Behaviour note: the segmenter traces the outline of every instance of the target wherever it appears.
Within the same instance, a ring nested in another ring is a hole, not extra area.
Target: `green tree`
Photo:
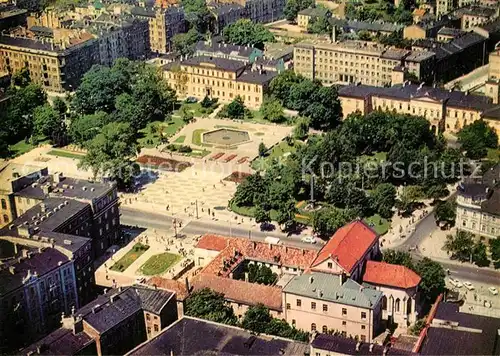
[[[287,20],[292,22],[296,21],[297,16],[299,11],[306,9],[313,6],[315,1],[311,0],[288,0],[286,3],[284,10],[284,13]]]
[[[52,144],[60,144],[63,142],[66,135],[66,127],[61,116],[49,103],[35,108],[33,115],[34,126],[33,131],[33,138],[36,143],[46,138],[48,138]]]
[[[456,214],[456,205],[455,200],[451,199],[444,202],[439,202],[435,209],[434,214],[437,226],[443,222],[448,226],[453,226],[455,222]]]
[[[481,241],[479,240],[475,242],[472,253],[473,263],[480,267],[485,267],[490,265],[490,260],[488,259],[487,252],[487,248],[485,244]]]
[[[266,155],[267,149],[267,148],[263,142],[261,142],[258,147],[258,153],[259,157],[264,157]]]
[[[444,247],[445,250],[451,253],[451,257],[458,260],[463,262],[471,260],[473,254],[474,246],[474,236],[472,233],[465,231],[461,230],[456,233],[455,237],[454,235],[447,235],[446,240]]]
[[[87,149],[87,153],[84,158],[80,161],[79,167],[92,170],[94,177],[101,176],[106,176],[116,181],[119,188],[122,189],[130,186],[133,182],[133,178],[139,171],[137,165],[133,163],[132,159],[135,158],[138,148],[134,133],[129,124],[125,123],[112,123],[104,126],[101,132],[86,144]]]
[[[396,203],[397,208],[401,211],[406,212],[414,211],[413,210],[417,201],[423,198],[424,194],[420,186],[411,185],[404,188],[399,200]]]
[[[266,333],[268,325],[272,319],[268,308],[261,304],[257,304],[259,305],[249,307],[244,316],[242,322],[242,327],[253,332],[260,333]]]
[[[278,99],[272,98],[267,98],[263,103],[259,111],[262,113],[263,118],[271,122],[275,123],[284,121],[285,117],[284,116],[284,110],[281,104]]]
[[[263,50],[265,42],[274,42],[275,40],[274,35],[265,27],[259,23],[255,23],[248,19],[240,19],[234,23],[230,24],[224,28],[223,33],[224,42],[240,45],[255,47]]]
[[[332,30],[332,27],[327,16],[322,16],[320,17],[314,18],[310,20],[308,24],[307,31],[308,33],[317,34],[330,34]]]
[[[256,208],[254,216],[255,218],[255,222],[259,224],[263,224],[270,223],[271,219],[269,211],[266,210],[260,205]]]
[[[410,254],[410,253],[404,251],[400,251],[388,249],[388,250],[384,251],[383,256],[383,260],[384,262],[392,264],[405,266],[413,270],[415,270],[415,266],[412,258]]]
[[[310,119],[301,117],[296,120],[296,123],[293,132],[293,136],[295,139],[302,140],[306,139],[308,135],[309,131],[309,120]]]
[[[489,244],[491,255],[495,268],[500,268],[500,238],[497,237],[496,239],[491,239],[489,240]]]
[[[208,288],[204,288],[194,292],[185,300],[185,314],[189,316],[196,317],[224,324],[235,325],[237,324],[237,319],[232,308],[226,302],[223,294],[214,291]]]
[[[372,201],[373,206],[375,211],[382,217],[387,219],[392,217],[393,214],[392,209],[394,207],[396,199],[396,191],[395,187],[391,184],[387,183],[383,183],[376,186],[371,195]]]
[[[62,99],[58,97],[57,97],[53,100],[52,105],[52,106],[57,113],[58,113],[62,120],[63,119],[64,119],[66,115],[68,108],[68,107],[65,101]]]
[[[278,279],[278,275],[272,272],[270,268],[264,265],[258,265],[254,263],[247,263],[248,277],[248,281],[251,283],[256,283],[260,284],[271,285],[275,283]]]
[[[331,237],[338,229],[356,218],[356,213],[351,210],[340,209],[334,208],[322,208],[314,213],[312,219],[312,225],[314,232],[320,236],[325,237]]]
[[[267,188],[266,183],[262,177],[259,173],[256,173],[251,176],[247,177],[242,183],[238,185],[237,189],[231,203],[237,206],[251,206],[260,204],[265,200],[261,197],[265,196]]]
[[[108,114],[101,111],[94,114],[86,115],[80,115],[74,118],[71,122],[69,129],[69,135],[73,143],[74,143],[81,147],[85,146],[87,142],[91,140],[101,131],[102,127],[110,122],[110,118]]]
[[[372,40],[372,36],[371,36],[370,32],[369,32],[365,30],[362,30],[357,33],[357,35],[359,40],[370,41]]]
[[[458,134],[458,141],[461,145],[462,149],[466,152],[466,156],[472,159],[479,159],[486,156],[488,148],[498,148],[498,137],[495,131],[483,120],[477,120],[463,127]]]
[[[234,100],[223,108],[219,114],[219,116],[224,117],[226,117],[232,119],[244,119],[245,115],[246,107],[245,107],[243,99],[239,96],[237,96]]]
[[[196,43],[202,39],[196,28],[191,28],[187,33],[181,33],[177,34],[172,37],[172,44],[174,51],[184,56],[188,56],[193,54]]]
[[[23,67],[22,69],[17,71],[12,74],[11,81],[11,85],[15,87],[24,87],[28,86],[31,82],[30,74],[29,71],[28,67]]]
[[[419,288],[424,299],[426,301],[429,303],[434,303],[438,295],[444,292],[445,288],[445,272],[440,264],[431,260],[430,258],[425,257],[416,264],[415,272],[419,274],[421,278]]]

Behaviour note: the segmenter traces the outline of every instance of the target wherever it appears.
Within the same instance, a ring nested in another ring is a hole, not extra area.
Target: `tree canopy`
[[[248,19],[240,19],[234,23],[230,24],[223,29],[223,38],[225,42],[240,45],[255,47],[260,49],[264,49],[264,44],[267,42],[274,42],[275,40],[274,35],[265,27],[259,23],[255,23]]]
[[[498,137],[495,131],[483,120],[477,120],[468,125],[464,126],[458,133],[458,141],[465,152],[466,156],[472,159],[479,159],[486,156],[488,148],[498,148]]]
[[[216,322],[232,325],[237,325],[237,319],[232,308],[226,302],[223,295],[208,288],[204,288],[194,292],[185,300],[185,314],[191,316],[205,319]]]
[[[315,1],[311,0],[288,0],[286,3],[284,10],[284,13],[287,20],[292,22],[296,21],[297,16],[299,11],[306,9],[313,6]]]

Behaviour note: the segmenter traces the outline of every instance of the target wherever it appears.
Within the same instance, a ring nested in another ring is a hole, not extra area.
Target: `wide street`
[[[216,234],[225,236],[244,237],[249,237],[253,240],[262,241],[268,236],[277,237],[286,244],[291,246],[312,248],[319,249],[323,245],[317,244],[312,244],[301,242],[299,236],[294,236],[290,237],[286,234],[275,231],[271,232],[262,232],[256,227],[249,229],[235,223],[231,224],[225,221],[192,220],[181,228],[178,232],[188,235],[200,235],[208,233]],[[172,222],[174,218],[161,214],[149,212],[145,212],[122,206],[120,209],[122,214],[121,217],[121,224],[135,226],[163,231],[173,231]]]

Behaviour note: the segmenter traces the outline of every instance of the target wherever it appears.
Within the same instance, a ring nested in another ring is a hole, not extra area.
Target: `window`
[[[291,307],[290,303],[287,303],[286,305],[286,309],[289,310],[291,309]]]
[[[151,327],[148,326],[147,329],[147,333],[150,334],[151,332]]]
[[[347,324],[347,322],[346,321],[342,321],[342,326],[346,326]]]
[[[156,324],[154,324],[154,331],[157,332],[159,331],[159,326]]]
[[[328,311],[328,305],[324,304],[323,305],[323,311],[326,312]]]
[[[148,313],[146,313],[146,320],[148,320],[149,322],[150,318],[150,314]]]
[[[7,208],[6,200],[5,199],[1,199],[1,206],[3,210],[6,210]]]
[[[398,314],[400,311],[400,299],[398,299],[400,298],[396,299],[395,305],[395,309]]]
[[[297,299],[296,303],[297,307],[301,307],[301,300],[299,299]]]
[[[361,312],[361,318],[362,320],[366,320],[366,316],[367,318],[366,313],[367,312]]]
[[[9,222],[9,217],[8,216],[4,214],[3,217],[3,219],[5,223]]]
[[[342,315],[345,316],[347,315],[347,309],[346,308],[342,308]]]
[[[292,319],[292,326],[295,326],[296,324],[296,320],[294,319]]]
[[[366,329],[366,326],[365,325],[361,325],[361,329],[364,330]]]
[[[333,263],[332,262],[328,262],[328,265],[327,265],[329,269],[332,269],[333,267]]]
[[[317,324],[313,323],[311,325],[311,331],[316,331],[316,325]]]
[[[325,335],[328,331],[328,329],[326,325],[323,325],[322,329],[322,333],[325,333]]]
[[[342,331],[341,333],[342,337],[345,337],[343,338],[347,337],[347,332],[346,331]]]
[[[311,309],[314,310],[316,309],[316,303],[315,302],[311,302]]]
[[[382,299],[382,308],[383,310],[387,310],[387,297],[384,295]]]

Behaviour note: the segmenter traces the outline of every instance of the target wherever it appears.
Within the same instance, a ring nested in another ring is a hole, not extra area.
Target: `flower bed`
[[[165,171],[174,172],[181,172],[193,164],[189,162],[179,161],[172,159],[148,155],[144,155],[137,158],[136,162],[142,166],[146,168],[148,167]]]
[[[209,159],[212,160],[216,160],[222,157],[225,154],[222,152],[220,152],[215,154]]]
[[[225,178],[224,177],[224,181],[229,181],[237,183],[241,183],[243,181],[252,174],[243,172],[235,171]]]
[[[226,163],[230,162],[232,160],[236,157],[238,156],[236,154],[232,154],[228,156],[223,160]]]

